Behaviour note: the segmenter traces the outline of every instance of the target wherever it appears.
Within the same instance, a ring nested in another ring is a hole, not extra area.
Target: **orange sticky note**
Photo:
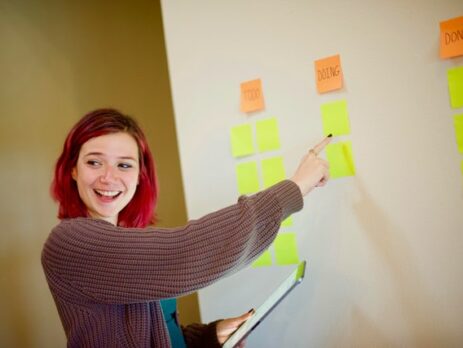
[[[447,20],[440,23],[440,58],[448,58],[463,55],[463,16]]]
[[[341,67],[340,56],[338,55],[325,58],[315,61],[315,69],[316,83],[317,89],[319,93],[323,93],[342,88],[343,84],[343,76]]]
[[[264,109],[264,100],[262,88],[262,83],[260,79],[253,80],[241,83],[241,108],[240,108],[242,112],[251,112],[258,111]]]

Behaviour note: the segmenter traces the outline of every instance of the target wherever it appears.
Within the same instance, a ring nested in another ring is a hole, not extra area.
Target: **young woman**
[[[323,186],[328,178],[328,164],[316,156],[330,140],[325,139],[305,155],[293,177],[252,196],[241,196],[236,204],[212,213],[178,228],[154,228],[154,211],[158,190],[153,159],[142,131],[133,119],[113,109],[99,109],[85,116],[73,127],[66,139],[62,153],[57,162],[52,187],[52,195],[59,204],[59,217],[61,221],[52,231],[43,248],[42,264],[68,340],[68,347],[171,347],[171,341],[168,330],[170,316],[162,311],[161,300],[170,299],[193,292],[237,271],[250,263],[272,243],[283,219],[302,208],[302,197],[317,186]],[[187,347],[219,347],[237,327],[253,313],[248,313],[239,317],[215,322],[208,325],[196,324],[182,328]]]

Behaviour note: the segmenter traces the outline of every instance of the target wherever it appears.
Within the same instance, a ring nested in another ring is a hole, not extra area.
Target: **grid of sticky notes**
[[[324,135],[342,136],[350,134],[350,124],[346,100],[335,100],[321,105],[322,126]],[[350,141],[338,141],[338,142],[327,145],[326,150],[327,159],[330,165],[330,177],[333,179],[355,175],[355,167],[352,149],[352,145]]]
[[[279,150],[281,146],[277,119],[274,117],[258,120],[255,124],[247,123],[238,125],[231,128],[230,133],[231,148],[232,156],[239,160],[235,168],[237,181],[237,185],[239,194],[252,194],[258,192],[261,188],[267,188],[285,179],[286,175],[282,156],[277,156],[267,157],[259,161],[251,155],[261,154],[265,154],[269,152]],[[259,172],[262,176],[262,185],[260,185]]]
[[[278,152],[281,148],[280,132],[277,117],[271,117],[236,125],[230,129],[231,154],[237,161],[235,167],[237,190],[240,195],[247,195],[256,193],[261,190],[272,186],[287,178],[283,158]],[[253,262],[252,267],[267,267],[275,265],[291,265],[299,263],[296,234],[284,230],[292,226],[293,222],[291,216],[283,221],[279,232],[271,246]]]

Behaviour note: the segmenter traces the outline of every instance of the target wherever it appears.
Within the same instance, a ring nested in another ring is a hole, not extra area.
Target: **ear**
[[[72,178],[76,181],[77,181],[77,168],[75,167],[73,167],[71,173]]]

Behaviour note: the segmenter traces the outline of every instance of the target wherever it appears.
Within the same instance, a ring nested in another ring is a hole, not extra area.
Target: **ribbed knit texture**
[[[177,228],[121,228],[101,220],[86,218],[64,219],[52,231],[44,246],[42,253],[42,265],[68,339],[68,347],[171,347],[159,300],[187,294],[211,284],[221,278],[228,276],[252,262],[272,243],[283,219],[302,208],[303,203],[300,189],[291,181],[287,180],[250,197],[243,196],[238,199],[238,203],[210,214]],[[200,326],[195,326],[185,336],[190,345],[194,347],[194,339],[201,340]]]
[[[221,345],[218,340],[216,329],[217,323],[220,321],[218,320],[207,325],[196,323],[186,326],[187,327],[182,326],[183,333],[185,340],[185,342],[188,348],[205,348],[203,347],[212,348],[220,348]]]

